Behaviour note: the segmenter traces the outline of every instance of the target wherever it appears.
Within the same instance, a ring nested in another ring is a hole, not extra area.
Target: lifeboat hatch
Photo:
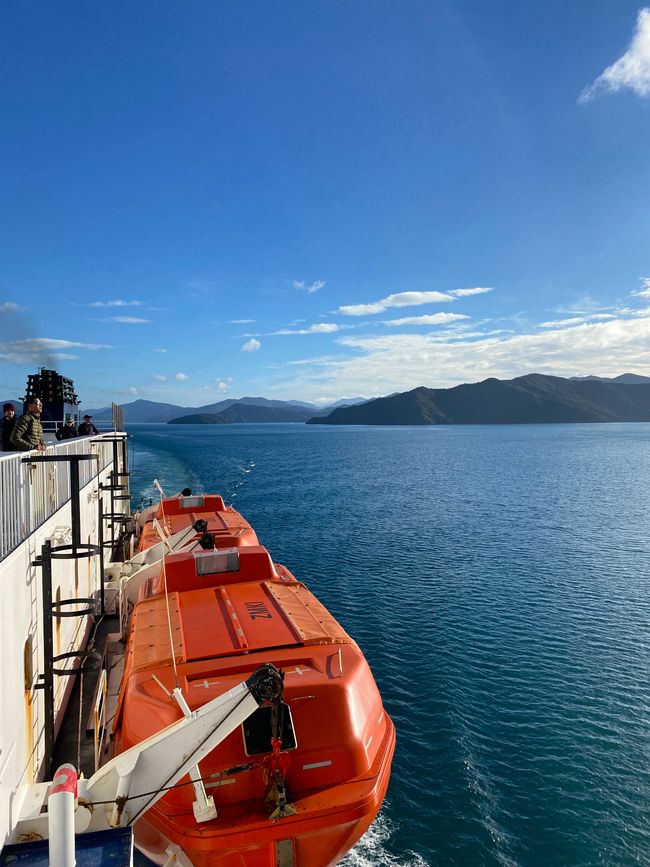
[[[180,497],[180,508],[184,510],[189,509],[204,509],[204,497],[199,495],[200,496],[192,496]]]
[[[233,573],[239,571],[239,552],[237,548],[229,548],[216,551],[200,552],[194,552],[196,575],[201,576],[223,573]]]
[[[284,840],[276,841],[275,846],[275,867],[295,867],[294,849],[293,840],[288,839]]]
[[[257,709],[242,725],[246,754],[250,756],[269,753],[272,751],[271,738],[272,729],[271,724],[271,706],[264,706]],[[282,750],[295,749],[297,745],[289,706],[283,702]]]

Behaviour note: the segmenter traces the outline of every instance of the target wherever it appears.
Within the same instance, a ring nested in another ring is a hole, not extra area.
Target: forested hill
[[[189,414],[170,420],[168,424],[204,424],[227,423],[281,423],[304,422],[314,415],[314,410],[307,409],[296,405],[274,406],[261,406],[237,402],[218,413],[199,413]]]
[[[358,406],[340,407],[327,416],[309,419],[309,424],[407,425],[611,422],[620,421],[650,421],[650,383],[632,384],[599,380],[578,380],[535,374],[531,374],[510,380],[487,379],[478,383],[461,385],[447,389],[431,389],[419,387],[410,391],[370,401]]]

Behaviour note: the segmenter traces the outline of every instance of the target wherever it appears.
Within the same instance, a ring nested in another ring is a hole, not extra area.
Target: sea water
[[[170,495],[189,485],[196,492],[219,492],[250,521],[274,558],[306,583],[363,648],[397,729],[397,746],[387,798],[376,824],[342,863],[352,865],[650,865],[650,597],[650,425],[646,424],[407,427],[341,427],[294,425],[132,426],[132,492],[135,505],[157,495],[151,483],[155,476]]]

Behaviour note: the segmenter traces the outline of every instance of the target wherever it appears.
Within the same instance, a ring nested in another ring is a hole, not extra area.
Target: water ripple
[[[134,493],[139,497],[155,474],[173,490],[189,484],[225,492],[253,524],[264,544],[316,593],[363,647],[397,728],[398,739],[388,801],[368,835],[344,861],[345,867],[448,865],[523,867],[542,865],[650,865],[650,599],[647,572],[650,555],[650,428],[649,424],[398,429],[322,429],[298,426],[231,426],[181,432],[156,426],[138,428]]]

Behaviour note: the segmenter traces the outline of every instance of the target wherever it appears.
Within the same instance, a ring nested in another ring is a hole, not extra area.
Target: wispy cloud
[[[164,348],[155,348],[150,351],[157,353],[166,353],[168,349]]]
[[[592,314],[581,316],[572,317],[564,319],[544,322],[540,323],[540,328],[551,328],[564,327],[576,325],[589,321],[595,321],[612,319],[616,318],[614,314],[606,314]]]
[[[128,316],[111,316],[113,317],[108,317],[107,321],[110,321],[123,324],[136,325],[149,323],[151,320],[143,318]]]
[[[639,278],[643,287],[639,290],[633,291],[632,295],[641,297],[646,298],[650,298],[650,277]]]
[[[210,278],[197,277],[187,280],[185,283],[185,289],[190,296],[197,297],[215,296],[217,293],[217,285],[215,281]]]
[[[644,8],[639,11],[636,24],[636,28],[627,51],[614,63],[605,69],[592,84],[584,89],[578,97],[578,102],[583,104],[589,102],[602,93],[616,92],[627,87],[640,97],[650,96],[650,8]]]
[[[139,300],[132,300],[128,301],[117,299],[116,300],[100,301],[90,303],[86,306],[93,308],[108,308],[137,306],[141,306],[143,302]]]
[[[167,375],[157,374],[153,374],[153,378],[161,382],[167,382],[169,378]]]
[[[223,394],[228,393],[229,389],[228,383],[223,380],[214,380],[217,387],[218,392]]]
[[[611,305],[605,305],[600,301],[592,296],[588,293],[584,293],[576,298],[570,303],[566,303],[559,306],[554,311],[560,314],[566,314],[569,316],[583,316],[601,312],[613,312],[615,308]]]
[[[14,302],[0,302],[0,313],[8,313],[21,311],[26,309]]]
[[[131,386],[117,391],[118,395],[119,394],[130,396],[136,396],[140,393],[138,388]]]
[[[306,281],[298,281],[294,280],[292,285],[294,289],[305,292],[308,294],[314,294],[326,285],[326,281],[321,280],[317,280],[311,283],[306,283]]]
[[[255,323],[256,320],[252,319],[238,319],[234,320],[230,320],[229,324],[236,325],[251,324]]]
[[[369,315],[380,313],[390,308],[397,308],[434,303],[446,303],[451,302],[458,298],[482,294],[492,291],[492,287],[476,287],[452,290],[447,292],[431,291],[411,291],[392,294],[375,302],[353,305],[345,305],[338,308],[337,312],[344,315],[353,316]]]
[[[189,380],[190,377],[184,373],[180,372],[179,372],[174,375],[174,379],[177,381],[181,382]]]
[[[52,350],[70,348],[79,348],[89,350],[95,350],[113,348],[107,344],[86,343],[71,341],[62,339],[42,338],[30,338],[25,340],[15,341],[10,344],[1,344],[5,346],[19,347],[29,349],[45,349]]]
[[[301,329],[281,329],[274,332],[270,332],[271,335],[297,335],[320,334],[333,333],[339,331],[340,327],[338,324],[332,323],[317,323]]]
[[[253,352],[259,350],[261,347],[261,342],[254,338],[252,338],[243,344],[240,351],[245,352]]]
[[[493,287],[473,287],[471,288],[462,288],[449,291],[451,295],[457,298],[474,296],[488,293],[493,291]]]
[[[467,315],[462,314],[444,313],[436,313],[436,314],[408,317],[392,320],[387,320],[382,323],[388,326],[425,325],[434,325],[447,324],[456,321],[470,319]]]
[[[21,354],[19,353],[7,353],[0,351],[0,362],[22,365],[32,364],[35,365],[44,365],[51,364],[62,361],[77,361],[80,357],[79,355],[65,352]]]
[[[41,364],[46,363],[53,359],[61,361],[66,360],[76,360],[80,357],[76,354],[71,354],[69,350],[79,349],[93,351],[113,348],[107,344],[86,343],[59,339],[45,338],[31,338],[7,343],[0,343],[0,359],[7,362],[18,364]]]

